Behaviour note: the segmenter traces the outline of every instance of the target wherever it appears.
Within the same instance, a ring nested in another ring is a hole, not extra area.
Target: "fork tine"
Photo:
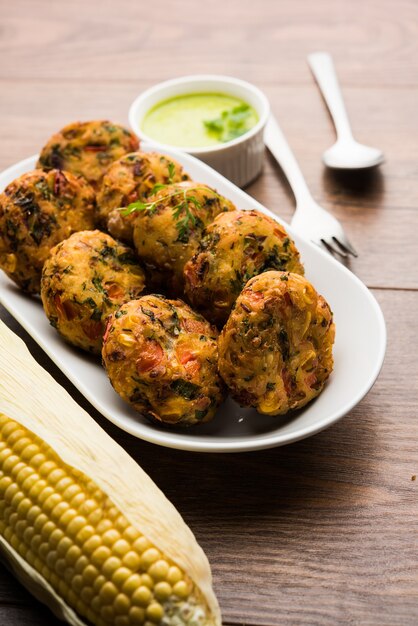
[[[332,237],[333,241],[345,252],[347,252],[353,256],[357,258],[359,256],[354,248],[350,243],[346,237],[344,242],[339,241],[336,237]]]
[[[327,240],[321,239],[320,241],[327,250],[329,252],[334,255],[336,254],[340,256],[345,259],[349,258],[348,257],[348,254],[336,247],[331,245]]]

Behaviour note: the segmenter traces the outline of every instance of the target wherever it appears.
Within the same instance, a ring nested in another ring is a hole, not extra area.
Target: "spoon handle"
[[[325,52],[317,52],[308,55],[308,63],[318,84],[333,119],[336,128],[338,139],[352,138],[352,134],[351,129],[340,88],[331,55]]]
[[[277,121],[271,114],[264,132],[264,140],[265,144],[283,171],[287,179],[295,197],[297,206],[303,203],[307,203],[313,199],[311,195],[299,166],[294,155],[285,138]]]

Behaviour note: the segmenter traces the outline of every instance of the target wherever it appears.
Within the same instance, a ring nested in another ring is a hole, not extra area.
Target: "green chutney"
[[[206,147],[230,141],[244,134],[256,125],[259,119],[255,109],[239,98],[219,93],[193,93],[178,96],[162,101],[148,111],[142,121],[141,128],[149,137],[161,143],[181,147]]]

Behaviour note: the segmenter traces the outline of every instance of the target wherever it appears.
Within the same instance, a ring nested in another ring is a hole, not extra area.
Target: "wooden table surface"
[[[163,79],[190,73],[219,73],[233,75],[254,82],[265,91],[298,158],[315,198],[341,220],[360,254],[349,266],[371,289],[383,309],[389,331],[387,356],[380,378],[364,400],[337,425],[312,438],[290,446],[257,453],[226,455],[203,455],[165,449],[141,442],[111,426],[87,404],[14,320],[2,308],[0,315],[26,342],[35,356],[145,469],[179,509],[209,557],[225,624],[275,626],[416,626],[418,622],[418,482],[418,364],[417,356],[418,324],[418,3],[414,0],[261,0],[257,2],[180,0],[176,2],[121,0],[114,2],[72,0],[66,3],[43,0],[1,0],[0,27],[0,170],[38,151],[50,134],[72,120],[107,117],[126,123],[129,103],[142,90]],[[334,129],[306,63],[307,53],[323,48],[333,53],[355,134],[360,141],[382,148],[387,161],[379,170],[361,175],[334,174],[321,165],[320,153],[334,141]],[[55,626],[58,622],[4,570],[0,568],[0,625]],[[264,172],[247,191],[286,220],[291,218],[294,200],[279,170],[267,156]]]

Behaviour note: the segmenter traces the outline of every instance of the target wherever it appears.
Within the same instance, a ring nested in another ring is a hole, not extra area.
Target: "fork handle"
[[[338,139],[352,138],[352,133],[349,121],[335,69],[331,55],[325,52],[317,52],[308,55],[308,63],[315,78],[319,86],[324,99],[327,105],[335,125]]]
[[[274,116],[271,114],[267,123],[264,134],[264,141],[269,150],[282,169],[289,183],[295,197],[297,206],[303,203],[306,204],[313,200],[302,173],[296,160]]]

